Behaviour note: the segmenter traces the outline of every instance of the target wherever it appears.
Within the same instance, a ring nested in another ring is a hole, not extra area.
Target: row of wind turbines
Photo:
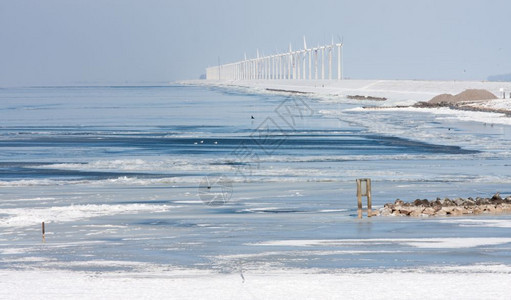
[[[305,37],[303,39],[304,44],[303,49],[293,51],[290,43],[289,52],[280,53],[267,56],[260,56],[258,50],[255,58],[247,59],[246,54],[244,60],[237,62],[210,67],[206,69],[206,79],[211,80],[255,80],[262,79],[266,80],[289,79],[316,80],[320,79],[324,80],[327,79],[332,80],[334,71],[333,68],[334,55],[337,61],[337,70],[336,74],[337,80],[343,79],[343,71],[342,52],[343,42],[341,38],[338,43],[334,43],[333,38],[331,44],[312,48],[308,48]],[[328,66],[324,65],[326,60],[328,60]],[[326,78],[326,72],[328,72],[328,78]]]

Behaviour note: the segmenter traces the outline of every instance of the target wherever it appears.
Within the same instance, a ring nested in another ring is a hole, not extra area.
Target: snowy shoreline
[[[363,101],[376,102],[381,107],[409,106],[421,102],[427,101],[441,94],[457,94],[469,89],[485,89],[502,99],[502,88],[505,93],[506,99],[487,100],[471,104],[474,108],[490,112],[502,113],[502,111],[511,111],[511,82],[465,81],[431,81],[409,80],[284,80],[221,81],[202,80],[180,81],[179,84],[213,86],[231,88],[239,88],[248,89],[253,92],[266,93],[286,93],[299,94],[322,98],[332,99],[352,97],[368,97]],[[378,101],[371,101],[371,98],[378,99]],[[380,101],[385,97],[387,101]]]

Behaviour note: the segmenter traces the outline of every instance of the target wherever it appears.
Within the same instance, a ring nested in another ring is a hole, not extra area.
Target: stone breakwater
[[[418,199],[412,202],[405,202],[399,199],[392,203],[385,204],[384,207],[372,213],[377,216],[407,216],[418,217],[441,216],[455,216],[479,214],[488,214],[511,213],[511,195],[503,199],[498,192],[490,198],[482,198],[478,197],[474,199],[470,197],[465,199],[463,198],[457,198],[453,199],[445,198],[444,199],[438,198],[434,201],[430,201],[426,199]]]

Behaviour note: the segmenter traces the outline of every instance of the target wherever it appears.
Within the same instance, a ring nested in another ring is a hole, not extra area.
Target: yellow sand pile
[[[486,100],[497,99],[497,96],[490,92],[486,90],[482,89],[468,89],[456,95],[446,94],[442,94],[435,97],[428,101],[429,104],[449,103],[453,104],[461,102],[481,100]]]

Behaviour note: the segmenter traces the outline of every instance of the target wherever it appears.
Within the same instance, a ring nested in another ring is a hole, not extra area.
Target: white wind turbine
[[[316,81],[318,78],[318,55],[319,45],[318,47],[313,49],[314,51],[314,64],[315,74],[314,76]]]
[[[295,71],[294,60],[293,54],[292,51],[292,46],[290,42],[289,47],[289,54],[288,56],[289,60],[288,79],[293,79],[293,75]]]
[[[328,46],[328,51],[329,69],[329,80],[332,80],[332,54],[334,46],[334,39],[332,35],[332,42],[330,46]]]
[[[325,78],[325,46],[322,46],[321,49],[321,79],[324,80]]]
[[[256,49],[256,53],[255,68],[255,75],[256,79],[259,79],[260,63],[260,58],[259,51],[260,50]]]
[[[307,49],[306,41],[304,36],[304,47],[308,53],[308,62],[309,80],[313,79],[312,78],[312,49]]]
[[[301,56],[302,62],[302,78],[300,79],[306,79],[306,63],[305,61],[307,53],[307,49],[305,36],[303,36],[304,47],[302,52],[303,54],[302,58]]]
[[[342,55],[343,39],[339,38],[339,35],[338,37],[340,41],[341,42],[336,44],[337,48],[337,63],[338,61],[337,68],[337,79],[340,80],[342,79]]]

